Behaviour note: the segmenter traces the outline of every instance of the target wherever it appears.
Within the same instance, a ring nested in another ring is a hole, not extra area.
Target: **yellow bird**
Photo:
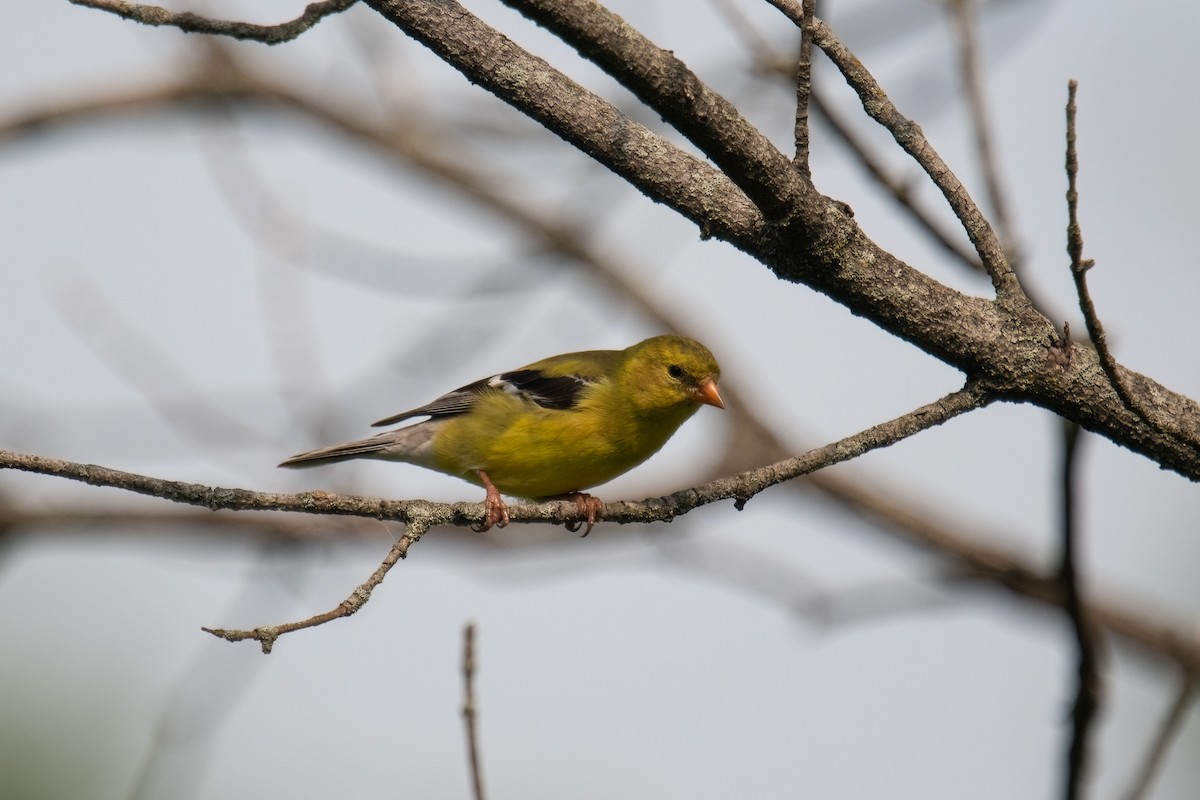
[[[478,530],[507,525],[510,519],[501,493],[529,499],[564,497],[574,500],[587,517],[587,536],[604,507],[600,500],[582,491],[615,478],[651,457],[702,404],[725,408],[718,390],[719,367],[710,350],[685,336],[665,335],[648,339],[623,350],[596,350],[559,355],[477,381],[445,394],[429,404],[375,422],[382,427],[424,415],[430,419],[362,440],[333,445],[294,456],[281,463],[280,467],[306,467],[361,457],[410,463],[468,480],[486,489],[484,521]]]

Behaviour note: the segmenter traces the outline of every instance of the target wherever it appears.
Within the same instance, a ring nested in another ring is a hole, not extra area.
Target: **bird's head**
[[[673,335],[665,335],[647,339],[627,349],[622,377],[629,383],[633,403],[644,412],[678,413],[684,409],[689,416],[703,403],[724,409],[724,403],[718,389],[720,369],[714,356],[706,347],[689,338]]]

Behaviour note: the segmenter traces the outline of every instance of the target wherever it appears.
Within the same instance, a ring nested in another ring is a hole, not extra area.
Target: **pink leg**
[[[509,517],[506,505],[497,489],[484,470],[476,470],[478,476],[486,491],[484,519],[481,525],[472,526],[478,532],[484,532],[490,529],[493,525],[502,528],[509,524]]]

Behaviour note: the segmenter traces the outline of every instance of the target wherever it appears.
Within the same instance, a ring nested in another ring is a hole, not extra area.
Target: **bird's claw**
[[[507,507],[499,492],[493,484],[483,476],[486,488],[486,495],[484,503],[484,515],[482,523],[472,524],[472,530],[480,533],[485,532],[494,526],[504,528],[509,524],[510,520]]]
[[[485,501],[485,507],[484,518],[482,522],[471,525],[473,531],[480,533],[488,531],[492,526],[503,528],[509,524],[510,520],[506,505],[501,500],[497,506],[488,501]]]
[[[567,495],[566,499],[574,500],[580,512],[586,516],[587,526],[580,538],[587,537],[603,512],[604,504],[599,498],[585,493],[574,492]],[[563,523],[567,530],[574,533],[579,530],[584,520]]]

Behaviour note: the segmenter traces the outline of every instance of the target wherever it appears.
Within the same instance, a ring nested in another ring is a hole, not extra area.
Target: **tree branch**
[[[918,206],[912,191],[912,182],[905,177],[893,177],[881,159],[873,155],[868,144],[842,119],[837,111],[825,101],[823,91],[813,91],[811,98],[812,107],[824,121],[876,183],[891,196],[901,210],[936,244],[948,255],[976,273],[985,274],[977,254],[968,247],[957,229],[952,233],[941,228],[931,215]]]
[[[1077,649],[1077,687],[1071,715],[1073,726],[1067,756],[1065,800],[1078,800],[1081,796],[1086,769],[1090,728],[1098,708],[1100,687],[1095,638],[1081,595],[1077,567],[1078,522],[1077,503],[1077,456],[1081,430],[1074,423],[1063,421],[1062,461],[1060,470],[1061,486],[1061,558],[1058,577],[1065,609],[1074,632]]]
[[[464,628],[462,667],[464,697],[462,710],[468,751],[468,760],[474,800],[484,800],[485,796],[478,745],[477,712],[474,690],[474,677],[476,668],[475,643],[475,623],[467,623]]]
[[[992,228],[962,184],[929,143],[918,124],[900,114],[883,89],[865,67],[822,20],[814,18],[809,25],[815,43],[835,64],[849,85],[856,91],[867,114],[890,132],[897,143],[919,164],[945,197],[974,246],[984,268],[991,278],[999,300],[1003,302],[1018,302],[1024,299],[1023,291]]]
[[[979,74],[976,38],[975,10],[978,5],[974,0],[952,0],[949,5],[958,32],[959,60],[964,90],[975,140],[977,158],[993,220],[1003,249],[1009,254],[1013,252],[1011,228],[1005,197],[1002,189],[993,145],[982,80]]]
[[[1071,260],[1070,269],[1090,339],[1095,349],[1102,370],[1124,406],[1150,425],[1170,436],[1176,437],[1189,447],[1200,451],[1200,439],[1170,421],[1171,416],[1158,413],[1143,403],[1126,384],[1119,367],[1109,348],[1106,334],[1089,291],[1086,275],[1096,262],[1082,257],[1083,247],[1082,231],[1078,219],[1078,194],[1077,187],[1078,161],[1076,147],[1076,98],[1077,81],[1072,80],[1068,82],[1066,167],[1068,182],[1067,199],[1069,218],[1067,233],[1067,251]]]
[[[212,487],[150,477],[107,468],[0,450],[0,469],[14,469],[68,478],[97,486],[107,486],[216,510],[285,510],[309,513],[366,516],[405,522],[408,527],[371,578],[334,609],[297,622],[246,629],[203,629],[228,641],[256,640],[268,654],[279,635],[319,625],[357,612],[390,569],[429,528],[438,525],[474,525],[483,518],[483,503],[442,504],[425,501],[394,501],[313,491],[291,495]],[[639,502],[623,501],[605,504],[602,519],[619,523],[668,521],[698,507],[727,499],[735,499],[737,508],[767,488],[894,443],[989,403],[992,398],[978,386],[971,385],[900,417],[799,456],[668,495]],[[563,524],[582,521],[581,510],[573,501],[551,501],[509,507],[512,522],[552,522]]]
[[[621,113],[616,107],[587,90],[543,60],[522,49],[453,0],[430,3],[404,2],[400,0],[363,0],[470,80],[536,121],[635,186],[654,201],[665,203],[697,224],[705,236],[733,237],[741,232],[759,230],[765,225],[761,212],[726,175]]]
[[[697,146],[747,195],[771,222],[790,219],[801,197],[813,193],[786,156],[741,115],[734,105],[705,84],[674,54],[655,45],[617,15],[593,0],[502,0],[507,4],[549,30],[617,80]]]
[[[276,625],[261,626],[250,630],[228,629],[202,627],[201,630],[231,642],[252,640],[260,642],[263,654],[270,654],[277,639],[284,634],[317,626],[341,618],[351,616],[363,607],[370,598],[372,592],[383,580],[395,564],[406,557],[409,547],[420,539],[432,522],[416,513],[410,513],[404,534],[398,538],[380,565],[365,582],[360,585],[343,601],[333,609],[299,621]]]
[[[0,450],[0,468],[51,475],[102,487],[110,487],[213,510],[280,511],[369,517],[425,525],[473,526],[482,520],[482,503],[444,504],[421,500],[398,501],[316,491],[291,494],[257,492],[243,489],[215,487],[151,477],[104,467]],[[619,523],[668,521],[703,505],[734,498],[739,506],[767,488],[891,444],[990,403],[994,399],[979,386],[969,385],[934,402],[820,448],[813,449],[801,455],[658,498],[607,503],[601,519]],[[509,507],[513,522],[547,522],[559,524],[582,521],[583,516],[574,501],[550,501]]]
[[[794,139],[795,153],[793,161],[805,182],[811,183],[809,110],[813,87],[812,82],[812,41],[806,26],[815,13],[814,8],[816,0],[803,0],[804,23],[801,27],[801,42],[795,77],[796,89],[796,107],[794,127]]]
[[[359,0],[326,0],[310,3],[300,16],[290,21],[273,25],[264,25],[234,21],[213,19],[189,12],[174,12],[161,7],[124,0],[68,0],[73,4],[109,12],[121,17],[147,25],[174,27],[186,33],[197,33],[222,36],[274,45],[293,40],[313,27],[326,17],[344,11]]]
[[[823,99],[823,92],[812,84],[811,37],[803,34],[799,75],[793,60],[774,51],[766,40],[756,35],[744,24],[736,28],[748,50],[752,52],[759,69],[766,74],[780,76],[797,85],[797,125],[803,124],[803,131],[797,130],[797,162],[801,153],[807,153],[809,131],[810,109],[823,119],[875,182],[896,202],[899,209],[909,216],[915,224],[950,256],[972,271],[985,274],[977,254],[948,231],[942,230],[930,215],[916,204],[912,195],[912,181],[899,177],[893,177],[880,159],[873,155],[869,146]],[[794,5],[790,0],[772,0],[772,4],[789,15]],[[804,31],[808,27],[802,17],[795,22]],[[816,13],[809,10],[810,0],[805,0],[804,13]],[[806,78],[807,85],[801,81]]]

